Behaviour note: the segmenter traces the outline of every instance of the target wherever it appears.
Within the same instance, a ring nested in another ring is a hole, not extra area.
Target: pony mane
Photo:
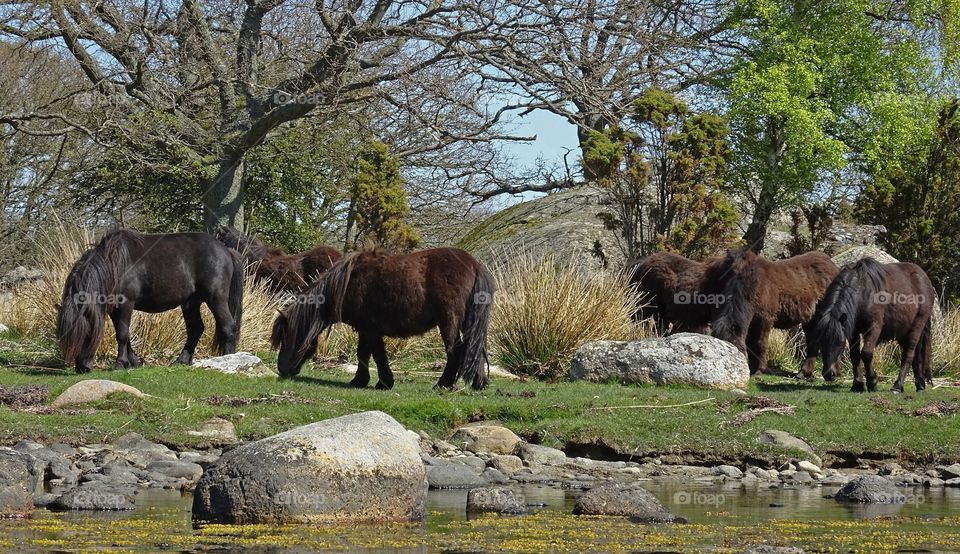
[[[106,234],[97,245],[87,250],[72,267],[66,279],[57,318],[56,334],[65,361],[72,362],[80,356],[86,359],[93,355],[103,336],[105,315],[107,306],[104,300],[114,292],[130,262],[128,244],[143,244],[144,236],[131,230],[119,230]]]
[[[233,248],[245,256],[261,259],[269,254],[269,248],[262,242],[256,238],[244,234],[233,226],[228,225],[220,227],[217,233],[217,238],[229,248]]]
[[[739,335],[749,327],[752,314],[752,300],[755,296],[759,280],[758,263],[761,259],[749,248],[730,249],[725,256],[709,266],[710,280],[715,288],[718,281],[724,285],[720,291],[725,300],[719,307],[712,324],[714,334],[719,337],[730,337]],[[741,332],[735,332],[734,328],[739,328]]]
[[[833,345],[849,339],[853,336],[857,318],[863,305],[882,289],[885,277],[885,271],[882,264],[871,258],[864,258],[857,261],[845,264],[827,289],[817,309],[813,332],[816,338],[825,345]]]
[[[271,346],[275,349],[279,348],[286,337],[297,345],[297,353],[301,355],[305,354],[313,341],[319,334],[332,325],[342,320],[342,307],[355,260],[359,253],[355,253],[340,259],[309,288],[297,296],[297,301],[283,311],[274,324],[271,336]]]

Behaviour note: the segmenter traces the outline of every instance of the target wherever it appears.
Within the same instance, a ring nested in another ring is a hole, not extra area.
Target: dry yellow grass
[[[40,238],[32,265],[43,270],[46,277],[40,281],[20,286],[5,299],[2,311],[5,322],[20,335],[55,340],[57,305],[61,298],[63,284],[74,263],[97,239],[91,231],[66,227],[61,227]],[[148,363],[166,363],[178,353],[187,338],[180,310],[171,310],[159,314],[135,313],[131,323],[131,333],[134,350]],[[244,310],[239,349],[250,351],[269,349],[269,337],[273,320],[282,303],[248,275],[246,279],[243,304]],[[213,345],[214,319],[205,306],[202,311],[206,330],[197,351],[198,356],[216,355]],[[112,324],[107,323],[103,340],[98,350],[98,357],[101,361],[115,358],[116,344]]]
[[[631,318],[640,305],[640,300],[625,278],[609,272],[587,272],[568,263],[525,255],[502,256],[491,268],[498,281],[498,290],[495,296],[489,335],[493,354],[502,366],[516,373],[539,376],[551,379],[563,379],[567,375],[570,360],[578,347],[591,340],[621,340],[637,338],[640,331]]]

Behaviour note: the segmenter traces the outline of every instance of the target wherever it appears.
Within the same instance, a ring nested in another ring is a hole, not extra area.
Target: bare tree
[[[203,199],[207,228],[224,223],[242,225],[244,192],[244,157],[279,127],[305,117],[320,108],[333,111],[384,100],[400,111],[417,114],[423,128],[437,132],[417,147],[422,152],[460,141],[471,142],[497,136],[498,114],[475,118],[472,127],[453,130],[431,123],[431,105],[412,101],[436,83],[435,75],[465,75],[461,60],[480,56],[475,46],[489,43],[498,27],[513,20],[480,0],[399,1],[389,0],[321,0],[311,4],[286,0],[227,0],[200,4],[197,0],[168,4],[161,2],[57,0],[50,2],[27,1],[7,3],[0,13],[0,33],[21,43],[68,51],[103,103],[112,107],[112,133],[146,132],[152,140],[177,145],[196,164],[214,166]],[[57,112],[11,110],[4,118],[26,131],[38,131],[52,118],[73,129],[80,127]]]

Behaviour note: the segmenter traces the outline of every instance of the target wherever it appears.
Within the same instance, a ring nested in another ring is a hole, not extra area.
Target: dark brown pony
[[[241,323],[244,273],[242,260],[237,252],[230,250],[209,235],[201,233],[142,234],[129,230],[120,230],[108,234],[76,262],[67,277],[58,311],[56,334],[66,363],[74,362],[78,374],[90,371],[103,334],[106,315],[113,321],[118,347],[116,366],[124,368],[140,366],[141,361],[131,347],[129,325],[134,310],[155,313],[180,307],[186,324],[187,341],[175,363],[189,364],[204,329],[200,311],[201,304],[205,302],[216,320],[215,341],[220,353],[235,353]]]
[[[854,377],[852,392],[875,391],[878,378],[872,364],[874,347],[880,342],[897,340],[901,348],[902,356],[898,377],[893,386],[893,392],[902,392],[907,369],[912,366],[917,390],[922,391],[928,381],[932,383],[931,364],[932,354],[931,331],[931,316],[935,299],[935,291],[929,278],[919,266],[911,263],[882,264],[871,258],[865,258],[844,266],[831,284],[817,309],[814,330],[823,354],[823,376],[826,381],[832,381],[839,376],[838,362],[845,346],[849,341]],[[860,367],[861,360],[866,371],[866,382]]]
[[[746,353],[751,374],[766,372],[769,334],[772,328],[787,329],[799,325],[803,328],[807,341],[806,357],[803,366],[803,375],[808,379],[812,378],[815,362],[819,352],[817,343],[812,337],[813,318],[818,302],[838,272],[838,268],[827,255],[820,252],[810,252],[783,260],[771,261],[746,248],[728,250],[723,260],[713,267],[709,278],[711,290],[721,290],[724,300],[716,311],[712,323],[713,336],[730,342]]]
[[[342,257],[340,252],[331,247],[321,246],[296,254],[289,254],[282,249],[266,245],[254,237],[246,236],[234,227],[227,226],[219,229],[217,235],[219,241],[243,254],[246,263],[255,268],[257,278],[267,282],[274,292],[297,292],[306,288]]]
[[[395,382],[385,352],[384,337],[408,337],[421,334],[438,326],[446,351],[447,363],[436,387],[452,388],[461,377],[477,390],[487,385],[487,330],[495,285],[491,274],[467,252],[453,248],[438,248],[407,254],[393,254],[380,250],[363,251],[344,258],[323,274],[316,283],[278,316],[273,326],[272,343],[274,350],[279,348],[278,371],[284,377],[297,375],[305,362],[315,354],[320,333],[337,322],[347,323],[358,332],[358,368],[351,385],[364,388],[369,382],[369,361],[372,354],[380,378],[376,388],[390,390]]]
[[[673,333],[685,331],[703,333],[708,331],[719,296],[706,289],[704,281],[709,267],[719,259],[712,259],[701,263],[670,252],[658,252],[641,259],[628,267],[631,283],[642,296],[643,304],[636,315],[637,321],[652,319],[659,335],[669,331]]]

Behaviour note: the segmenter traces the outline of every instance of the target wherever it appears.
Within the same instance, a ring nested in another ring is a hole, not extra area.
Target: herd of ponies
[[[446,352],[446,365],[435,387],[452,389],[461,379],[479,390],[488,384],[487,330],[496,286],[492,274],[468,252],[455,248],[434,248],[405,254],[373,248],[345,255],[324,245],[294,255],[267,245],[230,227],[223,227],[213,236],[203,233],[144,234],[127,229],[110,232],[76,261],[66,280],[58,309],[56,334],[64,360],[80,373],[91,371],[108,316],[112,320],[118,345],[116,367],[129,368],[143,364],[131,347],[130,323],[133,310],[154,313],[181,308],[188,338],[175,363],[190,364],[204,328],[199,306],[206,304],[215,319],[215,345],[222,355],[236,352],[243,306],[244,272],[249,267],[276,293],[295,295],[273,323],[271,345],[278,353],[279,376],[294,377],[315,354],[320,335],[335,323],[344,322],[358,332],[357,367],[351,386],[368,386],[370,357],[377,365],[377,388],[389,389],[394,385],[383,337],[412,337],[438,327]],[[822,377],[829,382],[839,377],[839,361],[848,343],[854,375],[853,391],[875,391],[878,377],[871,361],[877,343],[897,340],[903,353],[893,391],[902,392],[908,368],[912,367],[918,391],[931,381],[931,316],[936,299],[933,286],[921,267],[908,263],[882,264],[868,257],[838,268],[825,253],[810,252],[782,260],[770,261],[745,247],[700,262],[667,252],[654,253],[629,265],[630,282],[645,299],[637,320],[651,319],[659,332],[703,332],[733,344],[746,355],[751,373],[766,372],[769,331],[800,326],[806,339],[806,355],[801,374],[812,380],[816,357],[822,357]]]

